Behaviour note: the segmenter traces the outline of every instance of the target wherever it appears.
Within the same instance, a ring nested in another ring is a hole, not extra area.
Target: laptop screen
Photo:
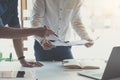
[[[120,47],[114,47],[112,50],[111,54],[107,63],[107,65],[104,71],[99,70],[97,71],[92,70],[88,71],[85,71],[85,70],[78,73],[80,75],[84,76],[98,80],[108,80],[118,77],[120,77]],[[99,77],[98,75],[99,73]],[[103,72],[105,73],[102,73]]]
[[[120,77],[120,47],[114,47],[111,54],[106,67],[103,75],[102,80],[108,80],[113,78]]]

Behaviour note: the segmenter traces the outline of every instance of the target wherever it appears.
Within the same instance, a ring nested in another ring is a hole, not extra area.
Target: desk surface
[[[61,66],[61,62],[41,62],[45,65],[42,67],[37,67],[33,68],[21,67],[20,63],[18,62],[1,62],[0,65],[0,71],[20,71],[18,70],[25,71],[31,71],[33,75],[32,78],[22,78],[22,80],[38,80],[36,79],[41,80],[92,80],[94,79],[85,78],[87,77],[80,76],[76,73],[79,71],[82,71],[80,70],[68,70],[64,69],[62,65]],[[21,80],[21,78],[12,78],[10,79],[6,78],[8,79],[2,78],[0,78],[0,80]]]

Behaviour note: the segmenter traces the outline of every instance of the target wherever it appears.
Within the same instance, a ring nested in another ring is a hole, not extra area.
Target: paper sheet
[[[53,45],[58,46],[79,46],[84,45],[90,41],[85,40],[71,41],[62,41],[60,38],[53,35],[49,35],[51,36],[47,37],[48,41],[49,39]]]
[[[75,41],[67,42],[69,41],[64,41],[54,40],[56,41],[52,41],[52,44],[56,46],[79,46],[84,45],[89,42],[85,40]]]

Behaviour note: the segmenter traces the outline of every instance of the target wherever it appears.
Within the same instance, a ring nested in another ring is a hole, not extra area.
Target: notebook
[[[120,77],[120,47],[114,47],[112,50],[111,54],[107,63],[105,70],[103,72],[101,71],[90,70],[86,71],[82,71],[78,72],[78,74],[84,76],[95,79],[96,80],[109,80],[115,78]]]
[[[99,69],[100,67],[98,65],[94,64],[94,61],[87,61],[76,59],[64,59],[62,62],[63,67],[66,69]]]

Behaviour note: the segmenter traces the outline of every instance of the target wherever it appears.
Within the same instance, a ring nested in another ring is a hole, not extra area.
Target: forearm
[[[18,58],[19,59],[19,58],[24,56],[23,46],[22,39],[13,39],[14,46],[16,53],[16,54]],[[25,60],[24,58],[19,60],[21,64],[22,66],[24,64]]]
[[[13,39],[14,46],[16,53],[16,54],[18,58],[22,56],[23,56],[23,46],[22,39]]]
[[[40,30],[36,28],[22,28],[24,29],[12,28],[11,28],[4,27],[0,28],[0,38],[15,38],[13,39],[18,38],[34,35],[38,35],[37,34],[42,32],[42,29],[41,32],[39,32]]]
[[[86,39],[86,40],[90,38],[90,36],[89,36],[87,28],[84,26],[80,18],[76,17],[75,17],[72,23],[72,25],[74,29],[77,33],[82,39]]]
[[[81,38],[81,39],[90,40],[94,39],[92,32],[91,32],[89,28],[88,30],[86,26],[85,28],[83,24],[82,26],[82,22],[81,24],[79,23],[75,25],[73,26],[75,26],[74,29],[76,32]]]

